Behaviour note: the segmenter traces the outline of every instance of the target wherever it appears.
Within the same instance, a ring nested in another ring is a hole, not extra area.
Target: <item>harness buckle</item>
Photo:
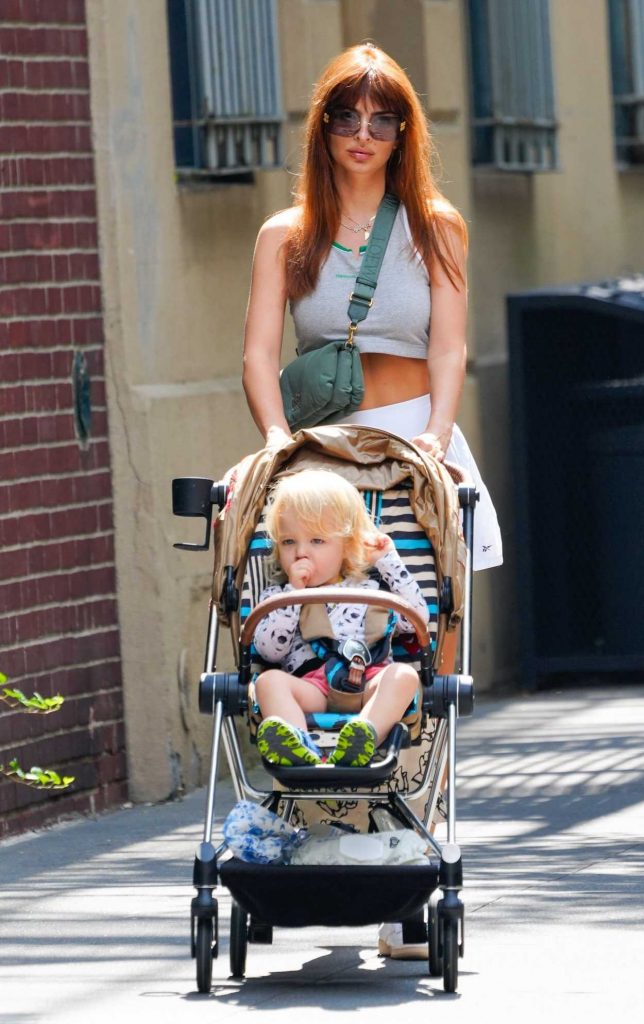
[[[349,638],[340,645],[339,652],[342,657],[346,660],[349,666],[348,673],[348,681],[351,686],[360,689],[362,688],[362,680],[366,667],[370,665],[372,661],[371,655],[366,644],[354,638]]]

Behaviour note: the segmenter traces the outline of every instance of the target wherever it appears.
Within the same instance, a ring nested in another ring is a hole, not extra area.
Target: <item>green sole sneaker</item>
[[[301,731],[278,717],[273,717],[264,720],[260,725],[257,734],[257,748],[262,757],[271,763],[281,766],[290,767],[298,765],[307,765],[312,766],[321,764],[321,757],[310,748],[304,740]]]
[[[373,726],[366,720],[358,718],[345,723],[340,731],[335,749],[328,759],[329,763],[340,765],[344,767],[362,767],[368,764],[373,758],[376,748],[377,735]]]

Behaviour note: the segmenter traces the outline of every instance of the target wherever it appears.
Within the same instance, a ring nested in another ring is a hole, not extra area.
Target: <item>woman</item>
[[[256,246],[245,333],[243,383],[251,413],[268,446],[291,435],[282,404],[279,377],[285,309],[288,300],[301,352],[315,341],[346,336],[348,298],[378,206],[386,190],[401,200],[378,280],[373,306],[355,335],[364,373],[365,391],[360,409],[340,421],[379,427],[409,439],[439,460],[447,459],[467,468],[481,496],[477,507],[473,563],[475,570],[502,563],[501,537],[494,508],[465,439],[455,423],[465,373],[467,292],[465,271],[467,234],[463,219],[439,191],[431,173],[432,148],[425,115],[407,75],[393,59],[371,43],[350,48],[331,62],[315,88],[306,126],[304,161],[295,205],[271,217],[260,230]],[[380,942],[380,950],[395,956],[415,955],[388,932]],[[452,643],[444,645],[441,669],[449,672],[455,661],[455,634],[448,634]],[[426,943],[413,948],[426,957]]]

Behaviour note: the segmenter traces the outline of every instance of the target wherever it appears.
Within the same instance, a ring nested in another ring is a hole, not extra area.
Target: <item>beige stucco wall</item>
[[[506,542],[507,564],[476,578],[473,656],[478,682],[484,689],[512,677],[516,667],[512,505],[509,461],[504,294],[547,282],[606,275],[637,267],[644,224],[642,177],[617,173],[613,163],[604,0],[588,0],[582,5],[552,0],[553,50],[560,133],[561,171],[533,176],[472,173],[469,163],[469,123],[464,0],[279,0],[279,10],[287,170],[256,174],[255,185],[178,186],[175,178],[164,0],[87,0],[107,351],[122,648],[132,794],[135,799],[157,799],[204,781],[210,726],[196,711],[196,685],[203,658],[212,554],[177,552],[172,541],[199,538],[200,525],[170,514],[170,479],[176,475],[219,476],[240,457],[261,443],[247,411],[240,386],[241,341],[254,237],[265,216],[287,204],[300,153],[301,122],[313,81],[327,60],[344,46],[371,37],[405,65],[420,93],[426,95],[443,168],[442,187],[467,218],[471,230],[469,370],[460,419],[499,507]],[[231,667],[225,642],[220,648],[219,667]],[[286,351],[292,348],[291,329],[287,330]]]
[[[290,202],[291,176],[283,171],[256,175],[256,185],[178,186],[175,179],[167,41],[164,0],[88,0],[94,134],[98,186],[110,422],[115,501],[117,569],[131,791],[135,800],[159,799],[204,781],[211,724],[197,713],[196,684],[202,667],[212,553],[180,553],[171,546],[176,539],[197,540],[201,531],[196,521],[173,519],[170,509],[170,482],[173,476],[200,475],[218,478],[241,456],[260,447],[260,438],[248,413],[241,389],[241,344],[254,238],[265,216]],[[280,9],[280,25],[287,25],[291,44],[283,46],[284,88],[292,123],[287,127],[288,163],[297,167],[299,151],[298,117],[316,71],[341,47],[339,4],[285,2]],[[219,667],[231,667],[225,637],[220,646]]]

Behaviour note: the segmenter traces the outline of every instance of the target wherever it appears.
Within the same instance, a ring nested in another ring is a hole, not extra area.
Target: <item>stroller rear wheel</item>
[[[197,983],[198,991],[202,993],[210,992],[212,983],[212,963],[214,954],[213,939],[213,920],[209,918],[199,918],[197,924],[195,950],[197,973]]]
[[[248,914],[233,899],[231,913],[230,936],[230,966],[232,978],[243,978],[245,974],[248,939]]]
[[[442,931],[442,962],[443,984],[445,992],[452,993],[456,991],[458,983],[458,961],[459,957],[458,920],[448,918],[441,921]]]
[[[428,906],[428,934],[429,954],[428,958],[429,970],[430,977],[441,977],[443,973],[443,960],[441,949],[437,904],[441,896],[440,890],[436,890],[431,895]]]

